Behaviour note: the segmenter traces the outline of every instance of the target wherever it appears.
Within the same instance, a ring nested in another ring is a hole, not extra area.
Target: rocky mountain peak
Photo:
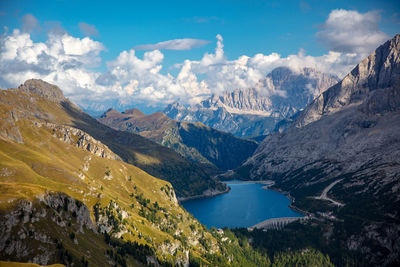
[[[204,108],[211,108],[216,109],[222,107],[233,113],[251,113],[259,115],[270,116],[275,112],[282,113],[281,116],[286,116],[288,112],[295,112],[300,109],[303,108],[317,96],[325,90],[338,82],[338,78],[334,75],[322,73],[320,71],[310,68],[304,68],[300,70],[293,70],[287,67],[277,67],[257,84],[254,88],[236,89],[225,93],[219,96],[214,95],[202,102],[201,105]]]
[[[399,259],[399,240],[393,241],[393,229],[398,229],[399,213],[392,213],[400,202],[400,89],[400,35],[396,35],[393,39],[385,42],[360,63],[341,81],[328,89],[310,104],[299,116],[295,123],[284,132],[268,135],[259,146],[254,154],[237,172],[242,176],[247,176],[252,179],[264,179],[268,177],[275,181],[275,186],[289,193],[296,198],[295,205],[309,211],[318,213],[330,211],[336,218],[344,224],[337,229],[344,229],[341,243],[351,250],[358,250],[366,255],[370,264],[376,266],[383,266],[392,259]],[[359,216],[357,227],[348,226]],[[371,236],[371,229],[380,229],[375,233]],[[383,249],[385,253],[374,253]]]
[[[277,80],[282,80],[286,78],[292,74],[293,72],[290,68],[286,67],[278,67],[274,69],[273,69],[269,75],[267,76],[271,77],[275,77],[273,78]]]
[[[360,63],[341,81],[327,90],[316,99],[312,103],[299,118],[295,125],[301,127],[319,119],[323,115],[336,112],[353,105],[361,105],[361,109],[366,112],[373,113],[378,113],[387,110],[392,110],[400,107],[400,36],[398,33],[393,39],[389,40],[380,46],[371,54]],[[381,92],[386,89],[393,91],[383,93]]]
[[[187,108],[177,102],[169,105],[163,112],[168,116],[174,119],[182,121],[201,122],[216,129],[232,133],[238,136],[255,136],[267,134],[274,130],[277,123],[283,119],[291,118],[301,110],[317,96],[328,88],[337,83],[339,79],[334,75],[323,73],[317,70],[310,68],[306,68],[299,70],[295,70],[285,67],[278,67],[265,77],[253,88],[243,88],[227,91],[220,95],[213,95],[198,104],[191,106]]]
[[[122,113],[128,115],[133,115],[134,117],[146,115],[143,112],[136,108],[133,108],[131,109],[126,110]]]
[[[116,110],[112,108],[109,108],[108,110],[103,113],[100,117],[101,118],[105,118],[111,115],[114,115],[119,114],[121,113]]]
[[[18,89],[27,93],[32,93],[44,98],[48,99],[53,102],[62,102],[67,101],[67,99],[63,94],[62,90],[57,86],[48,83],[42,80],[38,79],[30,79],[26,81],[25,82],[25,83],[19,86]]]

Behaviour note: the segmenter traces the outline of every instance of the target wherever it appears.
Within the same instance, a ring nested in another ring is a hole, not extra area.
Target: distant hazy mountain
[[[174,150],[186,158],[194,162],[207,165],[210,167],[225,170],[233,169],[237,167],[253,154],[257,146],[256,141],[241,139],[229,133],[222,132],[209,127],[201,123],[180,122],[172,119],[160,112],[155,113],[147,116],[137,109],[131,109],[121,113],[111,108],[97,120],[115,129],[135,133],[168,147]]]
[[[393,39],[382,45],[358,65],[341,81],[327,90],[317,98],[299,115],[294,124],[282,134],[275,133],[267,137],[260,145],[253,156],[237,172],[252,179],[275,179],[277,187],[290,192],[296,199],[296,207],[313,212],[331,212],[344,224],[337,224],[331,232],[340,232],[342,246],[352,250],[362,251],[374,265],[380,264],[399,263],[400,231],[400,77],[400,35],[396,35]],[[337,181],[329,192],[330,198],[345,205],[340,208],[331,205],[333,201],[311,199],[321,194],[322,190]]]
[[[337,82],[338,78],[329,74],[325,74],[310,68],[304,68],[300,72],[296,72],[284,67],[280,67],[275,69],[257,84],[256,88],[241,89],[237,89],[231,92],[226,92],[220,96],[212,96],[198,104],[190,107],[186,107],[178,103],[171,104],[165,108],[163,112],[170,117],[180,121],[201,122],[216,129],[232,133],[238,136],[256,136],[268,134],[275,129],[276,124],[283,119],[290,117],[302,109],[323,91]]]

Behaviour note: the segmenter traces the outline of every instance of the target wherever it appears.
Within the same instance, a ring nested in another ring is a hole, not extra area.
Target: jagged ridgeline
[[[3,114],[5,119],[1,134],[6,138],[12,138],[21,141],[18,131],[18,127],[15,123],[16,119],[21,118],[28,120],[34,119],[58,125],[70,126],[80,130],[106,145],[123,160],[140,168],[154,176],[171,182],[179,198],[201,194],[207,190],[224,190],[225,186],[214,180],[199,166],[183,158],[172,150],[159,145],[138,135],[114,130],[100,123],[85,113],[65,98],[59,88],[38,80],[30,80],[18,88],[2,92]],[[83,136],[77,144],[91,150],[95,149],[95,144],[86,144]],[[59,131],[68,131],[64,134],[68,135],[69,131],[63,129]],[[71,142],[73,140],[65,140]]]
[[[384,43],[360,63],[341,81],[324,92],[317,98],[299,115],[294,124],[283,133],[276,133],[269,136],[262,142],[254,154],[237,172],[250,179],[261,179],[265,177],[275,180],[278,188],[289,192],[296,200],[295,205],[300,208],[315,213],[331,214],[335,219],[329,220],[325,231],[331,231],[329,242],[339,242],[338,246],[353,251],[361,252],[368,261],[375,265],[399,266],[400,228],[400,67],[400,34]]]
[[[257,147],[257,143],[253,140],[249,140],[236,137],[231,134],[216,130],[201,123],[180,122],[172,119],[160,112],[157,112],[149,115],[145,115],[137,109],[131,109],[121,113],[111,108],[101,116],[98,120],[106,125],[118,130],[122,130],[138,134],[174,150],[186,158],[194,162],[202,165],[211,170],[209,171],[228,170],[236,168],[252,155]]]
[[[201,122],[209,126],[222,131],[229,132],[237,136],[246,137],[264,136],[274,131],[277,126],[281,127],[283,125],[276,125],[282,120],[290,121],[290,118],[301,110],[317,96],[331,86],[337,83],[339,79],[335,76],[321,72],[311,68],[305,68],[295,71],[285,67],[278,67],[273,70],[256,84],[254,88],[242,88],[240,89],[230,88],[221,95],[213,95],[198,104],[187,107],[177,102],[167,106],[163,111],[167,116],[180,121]]]
[[[159,145],[128,133],[121,133],[100,124],[86,115],[66,99],[58,88],[39,80],[30,80],[17,89],[0,90],[0,260],[45,264],[61,263],[68,266],[141,266],[145,265],[216,266],[271,266],[271,261],[266,255],[251,248],[247,239],[239,241],[231,231],[208,230],[178,205],[174,190],[169,182],[155,178],[144,171],[122,160],[135,156],[143,164],[153,164],[161,159],[137,151],[144,151],[129,145],[137,142],[137,146],[147,146],[157,150]],[[301,260],[310,263],[321,262],[326,266],[330,265],[329,259],[315,250],[276,255],[275,263]],[[0,262],[0,266],[21,266],[7,262]],[[117,150],[123,146],[125,150]]]

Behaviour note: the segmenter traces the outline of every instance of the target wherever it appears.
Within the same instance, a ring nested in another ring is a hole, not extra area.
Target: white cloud
[[[184,39],[177,39],[165,41],[154,44],[150,44],[140,45],[135,47],[136,50],[191,50],[191,49],[199,47],[209,43],[210,42],[206,40],[194,39],[186,38]]]
[[[72,37],[67,34],[61,35],[50,34],[47,42],[33,42],[28,33],[23,33],[18,30],[14,30],[11,34],[0,37],[0,78],[2,87],[15,87],[27,79],[34,78],[40,78],[53,83],[60,85],[63,89],[65,93],[71,96],[79,94],[81,88],[89,88],[94,85],[98,74],[86,70],[90,67],[101,61],[99,54],[104,48],[102,44],[86,38],[81,39]]]
[[[81,33],[87,36],[98,36],[98,32],[97,28],[93,25],[88,24],[84,22],[80,22],[78,25],[79,29],[80,29]]]
[[[103,44],[93,40],[89,37],[81,38],[76,38],[66,33],[58,34],[50,33],[46,42],[33,42],[29,33],[15,30],[11,33],[7,32],[0,37],[0,88],[15,87],[31,78],[39,78],[59,86],[70,99],[84,108],[105,110],[110,107],[121,108],[143,105],[157,106],[161,108],[168,103],[178,100],[184,103],[195,103],[212,94],[218,94],[224,91],[257,86],[260,80],[276,67],[285,66],[297,71],[305,67],[315,68],[323,72],[336,74],[341,78],[352,69],[362,58],[363,54],[356,51],[351,53],[332,51],[320,56],[310,56],[301,48],[298,53],[284,57],[277,53],[265,54],[257,54],[251,57],[244,55],[230,61],[225,55],[222,35],[216,35],[216,47],[213,53],[205,53],[201,59],[197,61],[187,59],[182,63],[176,65],[178,72],[177,76],[161,73],[164,56],[160,50],[146,51],[141,59],[137,56],[134,49],[123,51],[113,60],[106,63],[107,70],[103,72],[96,71],[91,68],[101,63],[101,52],[105,50]],[[283,93],[275,90],[272,85],[259,88],[266,94],[273,95]]]
[[[359,13],[358,11],[339,9],[331,11],[328,18],[322,26],[321,30],[316,35],[318,40],[325,44],[329,50],[337,52],[350,53],[357,53],[365,56],[372,52],[376,47],[389,38],[386,34],[379,29],[380,15],[378,11],[372,11],[365,13]]]
[[[27,14],[22,17],[22,30],[25,32],[31,32],[36,30],[40,30],[40,25],[38,20],[31,14]]]

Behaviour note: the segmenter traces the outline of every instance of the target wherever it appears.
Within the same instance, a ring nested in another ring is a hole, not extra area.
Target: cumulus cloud
[[[30,32],[38,30],[40,30],[40,25],[38,20],[31,14],[27,14],[22,17],[22,30],[25,32]]]
[[[97,29],[94,25],[90,25],[90,24],[84,22],[80,22],[78,25],[79,28],[82,34],[84,34],[86,36],[94,36],[95,38],[99,34]]]
[[[389,38],[386,34],[379,29],[380,15],[378,11],[372,11],[365,13],[359,13],[358,11],[339,9],[331,11],[328,18],[322,26],[320,31],[316,35],[319,41],[326,45],[329,50],[337,52],[350,53],[356,53],[366,55],[373,51],[376,47]]]
[[[155,44],[151,44],[139,45],[134,48],[137,50],[189,50],[205,45],[209,43],[210,42],[206,40],[196,39],[184,38],[186,39],[177,39],[160,42]]]
[[[101,60],[99,56],[100,52],[105,49],[103,45],[88,38],[78,39],[67,34],[61,35],[50,34],[47,42],[33,42],[29,34],[14,30],[11,34],[0,37],[0,69],[1,77],[4,82],[1,87],[10,87],[18,85],[27,79],[34,78],[40,78],[45,80],[62,86],[67,94],[71,95],[79,93],[80,88],[88,87],[91,84],[95,84],[95,77],[97,74],[87,71],[88,68],[99,63]]]
[[[89,37],[77,38],[65,33],[50,33],[46,42],[34,42],[29,33],[15,30],[11,33],[7,32],[0,36],[0,88],[15,87],[31,78],[39,78],[59,86],[70,99],[85,109],[92,109],[104,110],[110,107],[119,108],[125,108],[140,105],[151,105],[160,108],[174,101],[191,104],[198,102],[208,96],[240,88],[256,87],[267,95],[278,95],[283,92],[274,91],[272,86],[260,86],[260,80],[277,67],[288,67],[295,71],[299,71],[305,67],[315,68],[323,72],[335,74],[342,77],[352,69],[363,57],[362,53],[355,52],[332,51],[320,56],[310,56],[301,48],[297,54],[288,55],[284,57],[277,53],[263,54],[259,53],[251,57],[243,55],[235,59],[228,59],[224,52],[224,45],[222,36],[218,34],[216,38],[216,46],[213,52],[205,53],[200,60],[187,60],[175,66],[179,69],[176,76],[162,72],[164,55],[160,50],[174,45],[165,44],[153,50],[145,52],[142,57],[137,56],[135,49],[123,51],[113,60],[106,62],[106,71],[102,72],[96,71],[92,67],[101,64],[101,52],[105,50],[103,44],[93,40]],[[188,47],[181,44],[174,47]]]

